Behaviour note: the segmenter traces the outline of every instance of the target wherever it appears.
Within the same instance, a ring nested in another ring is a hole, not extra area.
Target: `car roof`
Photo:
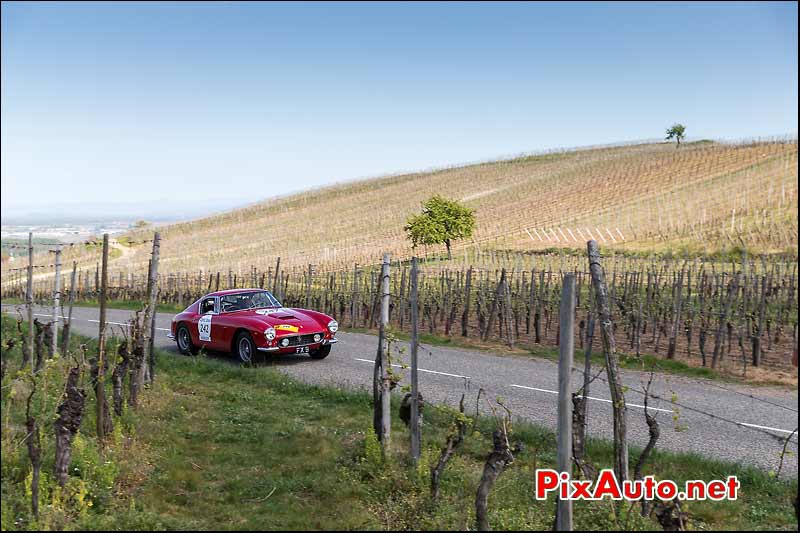
[[[240,289],[234,289],[222,290],[210,293],[204,297],[215,296],[221,296],[233,294],[249,292],[258,291],[267,292],[267,289],[255,288],[244,288]]]

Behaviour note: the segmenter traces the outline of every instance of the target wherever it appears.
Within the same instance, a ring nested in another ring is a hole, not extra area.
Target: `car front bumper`
[[[319,345],[320,346],[330,345],[338,342],[338,339],[334,338],[330,339],[324,339],[318,343],[312,343],[300,345],[295,345],[284,347],[280,346],[270,347],[257,347],[257,351],[272,353],[296,353],[297,348],[307,347]]]

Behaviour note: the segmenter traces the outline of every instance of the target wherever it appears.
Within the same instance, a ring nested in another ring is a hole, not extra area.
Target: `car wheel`
[[[332,345],[324,345],[314,351],[310,351],[310,357],[314,359],[323,359],[327,357],[330,353]]]
[[[178,326],[176,333],[176,342],[180,353],[186,355],[195,355],[199,352],[198,348],[193,345],[188,327],[183,324]]]
[[[251,336],[248,332],[242,331],[236,337],[234,346],[236,354],[241,362],[245,364],[250,364],[254,362],[257,353],[256,348]]]

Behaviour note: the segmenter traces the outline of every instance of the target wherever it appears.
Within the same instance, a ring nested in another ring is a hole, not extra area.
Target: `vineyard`
[[[611,299],[613,323],[622,337],[618,348],[636,358],[647,353],[745,376],[752,366],[781,370],[790,368],[797,349],[798,262],[764,257],[727,262],[696,259],[641,258],[610,254],[604,261]],[[577,315],[580,321],[576,334],[576,346],[585,347],[592,306],[587,258],[580,253],[523,254],[507,252],[470,255],[469,266],[432,260],[423,263],[419,280],[419,312],[421,329],[428,334],[506,344],[513,347],[554,346],[558,345],[558,311],[563,274],[574,271],[577,281]],[[200,271],[192,275],[177,273],[160,274],[158,301],[182,308],[208,292],[230,288],[259,287],[271,290],[286,307],[312,307],[335,317],[344,327],[376,329],[379,315],[379,267],[354,265],[350,270],[320,271],[314,266],[284,268],[279,261],[264,271],[254,266],[245,274],[231,270],[209,274]],[[409,262],[397,261],[392,265],[390,325],[398,331],[409,330]],[[108,299],[137,302],[146,301],[146,275],[109,273]],[[73,297],[79,301],[97,300],[101,273],[76,271]],[[34,282],[34,300],[47,305],[52,304],[53,282],[49,277]],[[3,287],[3,298],[24,299],[27,278],[23,275]],[[70,288],[68,271],[59,284],[66,291]]]
[[[615,304],[614,321],[626,336],[626,350],[635,355],[649,353],[746,374],[748,366],[788,367],[797,351],[797,140],[778,139],[766,142],[721,143],[696,141],[675,149],[674,144],[652,143],[554,152],[428,172],[361,181],[271,200],[214,217],[160,228],[159,300],[181,308],[211,290],[239,287],[269,287],[287,306],[312,306],[332,315],[349,327],[374,328],[376,324],[378,260],[387,251],[396,265],[392,270],[392,326],[404,331],[409,318],[407,271],[412,254],[421,258],[420,313],[423,328],[431,334],[505,343],[514,346],[557,345],[555,317],[563,273],[576,272],[583,327],[589,323],[585,242],[594,238],[601,246]],[[428,196],[443,192],[476,210],[477,227],[472,239],[455,243],[451,260],[437,247],[412,248],[403,231],[404,222]],[[145,292],[152,230],[143,228],[109,241],[109,299],[140,302]],[[59,247],[65,270],[74,265],[76,300],[96,300],[100,282],[99,241]],[[52,301],[54,286],[53,254],[44,251],[34,255],[33,294],[40,301]],[[24,298],[28,265],[7,261],[3,265],[2,298]],[[69,272],[62,271],[59,286],[67,290]]]
[[[672,144],[655,143],[555,152],[420,173],[358,181],[274,199],[219,215],[161,228],[163,273],[228,272],[247,273],[252,265],[264,271],[280,257],[283,265],[304,267],[310,263],[324,270],[349,270],[353,264],[374,264],[384,251],[399,259],[440,256],[442,247],[425,247],[413,250],[402,229],[408,216],[419,211],[421,202],[438,193],[460,201],[476,211],[477,227],[472,239],[455,243],[454,255],[461,256],[495,250],[583,249],[584,243],[593,238],[603,246],[620,252],[667,251],[703,255],[743,247],[754,253],[795,252],[797,245],[797,140],[729,144],[705,142],[684,144],[678,151]],[[150,250],[140,242],[150,238],[151,230],[145,229],[128,233],[112,243],[111,271],[145,272]],[[97,258],[94,247],[72,246],[64,250],[64,262],[78,261],[81,268],[94,268]],[[4,282],[17,264],[3,263]],[[52,263],[46,258],[37,258],[36,264]]]

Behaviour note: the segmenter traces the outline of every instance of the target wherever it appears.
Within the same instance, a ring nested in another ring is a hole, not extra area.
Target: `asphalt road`
[[[711,457],[771,469],[777,468],[784,440],[798,427],[798,392],[779,388],[755,387],[661,374],[656,374],[650,392],[659,398],[650,399],[649,405],[657,415],[662,429],[657,448],[683,452],[694,452]],[[480,351],[455,348],[425,346],[419,350],[420,390],[426,401],[456,405],[464,390],[473,407],[478,389],[482,388],[492,397],[502,397],[514,415],[554,429],[557,423],[557,364],[551,361],[521,356],[502,356]],[[273,365],[289,375],[305,382],[371,390],[372,366],[377,347],[377,336],[341,331],[329,357],[318,362],[304,355],[268,356],[264,364]],[[627,390],[629,440],[632,445],[645,446],[648,437],[642,406],[642,391],[650,374],[625,370],[622,378]],[[612,438],[612,415],[605,373],[591,384],[589,410],[589,434],[596,437]],[[97,336],[99,310],[95,308],[74,308],[74,331],[91,336]],[[158,314],[155,344],[181,357],[173,341],[167,338],[172,314]],[[796,433],[788,444],[783,471],[788,476],[797,477],[797,437]],[[108,310],[107,319],[113,327],[123,326],[132,313],[124,310]],[[582,379],[582,360],[572,375],[573,390],[579,389]],[[37,316],[51,317],[50,309],[35,308]],[[407,343],[399,343],[405,350],[401,357],[407,363],[409,350]],[[2,305],[4,311],[13,313],[16,306]],[[672,405],[672,398],[682,406]],[[397,369],[406,376],[409,371]]]

